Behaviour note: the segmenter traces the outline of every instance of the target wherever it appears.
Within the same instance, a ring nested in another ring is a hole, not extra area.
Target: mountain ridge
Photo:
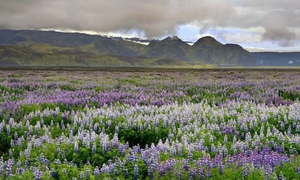
[[[69,65],[76,65],[122,66],[198,66],[209,64],[215,66],[251,66],[260,65],[264,60],[257,60],[263,56],[250,53],[238,44],[223,44],[219,42],[214,38],[210,36],[206,36],[198,39],[192,46],[175,36],[170,36],[160,40],[153,40],[147,45],[130,41],[127,39],[79,33],[67,33],[52,31],[24,30],[0,30],[0,66],[4,64],[14,65],[18,64],[22,66],[31,65],[48,65],[50,61],[52,65]],[[137,37],[132,39],[137,41]]]

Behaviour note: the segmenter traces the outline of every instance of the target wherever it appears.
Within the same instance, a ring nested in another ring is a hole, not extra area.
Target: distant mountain
[[[148,40],[142,40],[138,38],[129,38],[111,37],[96,35],[90,35],[78,33],[66,33],[50,31],[22,30],[0,30],[0,66],[30,66],[34,65],[39,66],[57,65],[88,66],[124,66],[128,67],[135,66],[200,66],[209,65],[225,67],[232,66],[267,66],[300,65],[300,53],[275,53],[271,52],[251,53],[247,51],[237,44],[222,44],[212,37],[203,37],[191,45],[175,36],[166,38],[162,40],[151,40],[148,45],[136,42],[148,42]]]
[[[257,62],[258,65],[263,66],[300,66],[300,52],[255,52],[257,53],[253,53],[252,52],[253,56]]]
[[[163,58],[178,59],[182,60],[192,65],[211,64],[224,66],[232,65],[247,66],[251,65],[255,65],[255,61],[251,54],[238,45],[232,44],[228,44],[224,45],[217,41],[212,37],[205,37],[201,38],[191,46],[184,42],[180,39],[175,36],[173,37],[168,37],[160,41],[154,40],[149,43],[138,55],[147,57],[151,57],[155,58],[159,57]]]

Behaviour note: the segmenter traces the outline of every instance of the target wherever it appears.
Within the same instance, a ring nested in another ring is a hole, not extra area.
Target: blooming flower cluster
[[[10,179],[118,179],[228,179],[271,179],[300,178],[300,101],[300,74],[296,72],[252,71],[156,72],[77,72],[67,71],[63,72],[15,71],[0,71],[1,76],[0,81],[0,177]]]

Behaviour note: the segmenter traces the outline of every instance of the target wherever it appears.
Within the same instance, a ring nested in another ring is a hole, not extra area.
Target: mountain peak
[[[212,47],[224,45],[219,42],[213,37],[209,36],[206,36],[201,38],[196,42],[195,42],[193,46],[197,46],[210,47]]]
[[[182,40],[176,36],[172,36],[171,39],[172,40]]]
[[[179,37],[175,36],[171,36],[173,37],[169,36],[162,40],[163,41],[168,41],[172,40],[175,41],[173,40],[178,41],[182,41]]]

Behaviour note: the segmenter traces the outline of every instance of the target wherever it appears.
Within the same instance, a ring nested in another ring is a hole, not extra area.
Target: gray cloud
[[[251,0],[247,1],[235,0],[227,0],[227,2],[228,2],[235,6],[244,7],[248,7],[258,9],[276,9],[280,8],[289,9],[299,9],[300,7],[299,1],[297,0],[271,0],[273,1],[267,0]]]
[[[300,25],[300,5],[299,0],[274,0],[270,1],[254,0],[249,1],[231,0],[153,0],[149,1],[133,0],[38,0],[28,0],[24,1],[6,0],[0,0],[0,28],[29,29],[58,29],[63,30],[67,29],[80,31],[85,30],[100,32],[122,31],[126,32],[134,30],[146,35],[148,37],[156,37],[175,34],[178,26],[186,24],[193,24],[200,27],[202,33],[211,28],[237,28],[241,29],[258,28],[265,29],[262,33],[262,40],[271,40],[283,45],[293,45],[293,40],[299,38],[299,32],[294,32]]]
[[[279,0],[267,1],[255,0],[247,1],[229,0],[233,5],[234,3],[238,15],[230,20],[230,26],[237,28],[262,28],[264,31],[261,36],[262,41],[269,40],[267,41],[272,41],[283,47],[293,46],[295,45],[294,41],[300,38],[299,34],[300,20],[300,5],[299,1],[295,0],[289,0],[283,1]]]
[[[229,18],[234,15],[234,8],[219,0],[205,0],[201,2],[197,0],[188,0],[184,1],[178,0],[154,0],[148,1],[132,0],[128,1],[122,0],[54,0],[50,1],[46,0],[34,0],[20,1],[14,1],[0,0],[0,28],[53,28],[83,30],[89,30],[105,32],[121,30],[127,31],[134,29],[142,31],[149,37],[165,35],[176,32],[176,26],[195,22],[201,25],[201,22],[209,20],[213,24],[224,26]]]
[[[263,35],[263,39],[268,40],[273,40],[277,41],[278,45],[286,47],[287,46],[292,46],[294,45],[293,41],[296,37],[296,34],[293,32],[288,28],[287,27],[288,20],[283,17],[285,16],[281,16],[280,12],[273,12],[275,13],[271,13],[267,16],[266,17],[263,26],[264,24],[265,31]]]

